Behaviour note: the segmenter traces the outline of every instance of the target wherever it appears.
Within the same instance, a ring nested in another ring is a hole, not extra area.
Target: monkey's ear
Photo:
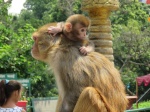
[[[72,30],[72,24],[68,22],[68,23],[65,24],[65,29],[68,33],[69,32]]]

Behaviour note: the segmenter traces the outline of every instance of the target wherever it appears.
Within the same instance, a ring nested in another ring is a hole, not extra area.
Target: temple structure
[[[91,19],[90,36],[89,36],[91,41],[93,41],[95,45],[95,50],[100,53],[105,55],[107,58],[113,62],[114,61],[113,50],[113,46],[111,30],[111,22],[109,18],[111,11],[117,10],[119,7],[119,1],[117,0],[82,0],[82,9],[83,11],[87,11],[89,14],[90,19]]]

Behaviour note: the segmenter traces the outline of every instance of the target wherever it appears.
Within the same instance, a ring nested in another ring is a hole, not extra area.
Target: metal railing
[[[150,112],[150,108],[150,107],[146,108],[143,108],[130,110],[126,110],[125,112],[140,112],[140,111]],[[149,110],[149,111],[148,111],[148,110]]]

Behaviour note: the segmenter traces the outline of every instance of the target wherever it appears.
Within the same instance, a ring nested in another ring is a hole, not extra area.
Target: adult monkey
[[[100,53],[92,52],[89,53],[85,56],[81,55],[78,49],[84,42],[82,41],[74,41],[65,37],[63,34],[58,34],[54,37],[48,34],[47,30],[50,25],[54,27],[54,24],[47,24],[42,27],[36,31],[33,35],[34,43],[32,50],[32,56],[36,59],[43,61],[50,65],[54,73],[58,87],[59,93],[59,97],[57,107],[57,112],[122,112],[126,109],[127,103],[126,94],[125,96],[124,86],[121,80],[120,75],[118,71],[111,62]],[[72,33],[71,31],[67,33]],[[66,29],[63,30],[67,31]]]

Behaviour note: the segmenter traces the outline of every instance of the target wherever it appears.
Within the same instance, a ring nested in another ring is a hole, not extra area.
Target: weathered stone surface
[[[95,44],[95,48],[100,47],[112,47],[113,46],[113,42],[110,40],[90,40]]]
[[[84,10],[88,12],[89,14],[90,20],[91,18],[91,23],[89,39],[95,44],[95,49],[96,51],[101,53],[105,55],[106,57],[112,61],[114,60],[113,54],[113,50],[112,46],[113,46],[111,30],[111,20],[110,22],[109,18],[111,11],[115,10],[119,8],[119,1],[117,0],[82,0],[82,10]]]
[[[110,12],[108,9],[108,8],[103,7],[99,8],[93,7],[95,8],[91,8],[86,12],[89,12],[89,15],[91,19],[104,19],[109,18]]]
[[[111,25],[111,21],[108,19],[100,19],[102,20],[96,19],[92,19],[91,22],[91,26],[104,25]]]
[[[111,26],[105,25],[101,25],[99,26],[91,26],[90,29],[91,32],[111,32],[112,30],[111,31]]]
[[[99,40],[97,39],[101,40],[99,39],[106,40],[112,40],[112,34],[111,33],[107,33],[97,32],[95,33],[90,33],[89,38],[91,40]]]
[[[87,10],[93,8],[93,7],[96,8],[104,7],[108,7],[109,10],[115,10],[119,8],[119,1],[117,0],[82,0],[82,8],[83,10]]]
[[[99,52],[103,54],[112,55],[113,54],[113,50],[114,49],[110,48],[106,47],[108,48],[102,47],[99,48],[98,46],[96,49],[95,47],[95,51]]]

